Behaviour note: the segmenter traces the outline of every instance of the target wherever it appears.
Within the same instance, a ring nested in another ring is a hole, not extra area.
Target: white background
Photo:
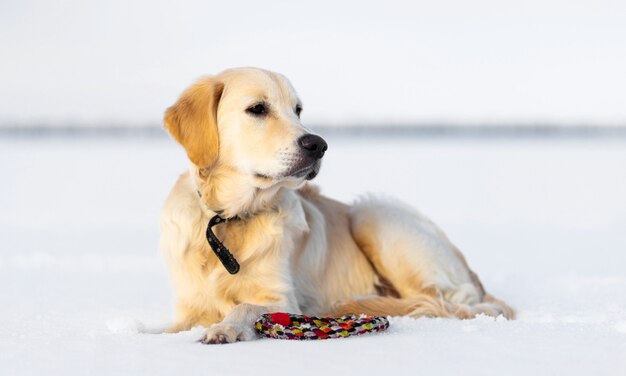
[[[160,125],[163,110],[196,78],[235,66],[258,66],[287,74],[301,95],[305,105],[304,120],[311,125],[421,123],[503,124],[545,122],[564,124],[626,124],[626,2],[617,0],[435,1],[276,1],[103,1],[63,0],[59,1],[7,0],[0,2],[0,124],[85,124]]]

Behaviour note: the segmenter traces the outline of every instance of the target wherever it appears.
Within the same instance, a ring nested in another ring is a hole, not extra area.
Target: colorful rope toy
[[[379,332],[389,328],[389,321],[384,317],[380,316],[352,315],[348,315],[337,318],[308,316],[277,312],[262,315],[255,323],[256,330],[263,336],[276,339],[303,340],[328,339],[331,338],[342,338],[354,335],[359,335],[371,332]]]

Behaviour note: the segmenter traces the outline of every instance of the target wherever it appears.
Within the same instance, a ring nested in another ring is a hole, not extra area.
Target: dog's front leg
[[[215,324],[208,329],[200,342],[204,344],[217,344],[232,343],[238,341],[247,341],[257,339],[258,337],[254,327],[255,321],[263,314],[279,310],[281,308],[274,306],[264,306],[245,303],[236,306],[229,312],[221,322]]]

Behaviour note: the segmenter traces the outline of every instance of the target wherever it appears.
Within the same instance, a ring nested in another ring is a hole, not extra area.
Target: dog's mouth
[[[267,175],[259,173],[256,173],[254,174],[255,178],[266,181],[271,181],[275,179],[274,177]]]
[[[277,180],[292,178],[310,180],[314,179],[318,175],[321,165],[321,160],[316,160],[312,162],[308,162],[304,161],[296,164],[285,172],[280,175],[276,176],[269,175],[261,173],[255,173],[254,177],[265,183],[271,183]]]
[[[295,165],[286,173],[285,172],[285,177],[294,177],[299,179],[303,178],[307,180],[311,180],[316,177],[319,172],[321,165],[321,160],[318,159],[314,161],[307,164],[299,163]]]

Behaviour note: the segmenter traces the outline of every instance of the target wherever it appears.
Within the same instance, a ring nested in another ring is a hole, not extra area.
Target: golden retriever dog
[[[167,131],[184,148],[191,163],[188,171],[181,175],[162,208],[160,247],[169,268],[176,296],[175,325],[168,331],[179,332],[200,325],[208,328],[200,342],[210,344],[257,339],[253,323],[263,313],[279,311],[310,315],[366,314],[469,318],[479,314],[512,318],[514,310],[487,293],[458,250],[438,227],[415,210],[398,201],[383,197],[367,196],[350,205],[325,197],[309,181],[317,175],[328,144],[319,136],[312,134],[301,122],[302,103],[288,79],[279,74],[255,68],[238,68],[201,79],[183,92],[177,102],[166,111],[164,120]]]

